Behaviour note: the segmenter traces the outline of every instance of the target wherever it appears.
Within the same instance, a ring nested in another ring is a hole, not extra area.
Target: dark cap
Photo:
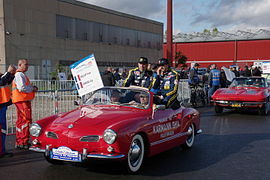
[[[195,62],[194,67],[196,67],[200,66],[197,62],[196,64]]]
[[[158,64],[159,66],[168,65],[169,64],[169,60],[165,58],[161,58],[160,60],[159,58]]]
[[[148,64],[148,59],[145,57],[140,57],[138,61],[138,63],[143,64]]]

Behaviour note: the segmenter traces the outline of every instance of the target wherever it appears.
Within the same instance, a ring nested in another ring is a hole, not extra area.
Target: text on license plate
[[[230,106],[234,107],[241,107],[241,104],[237,103],[235,103]]]
[[[81,155],[77,152],[79,151],[73,151],[69,148],[65,146],[60,146],[62,147],[54,148],[53,148],[50,154],[51,159],[63,160],[66,161],[81,162]]]

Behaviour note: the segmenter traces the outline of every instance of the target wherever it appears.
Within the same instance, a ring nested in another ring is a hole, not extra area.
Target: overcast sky
[[[174,34],[181,32],[188,33],[197,32],[201,32],[205,29],[212,29],[216,26],[221,31],[229,32],[239,30],[251,30],[263,28],[264,29],[270,30],[270,0],[173,0],[173,12],[174,30]],[[138,16],[154,20],[164,23],[164,31],[166,28],[166,10],[167,0],[79,0],[81,1],[110,9]]]

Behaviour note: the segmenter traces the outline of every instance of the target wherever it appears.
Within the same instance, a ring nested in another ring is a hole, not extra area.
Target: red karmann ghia
[[[195,135],[201,132],[200,127],[200,116],[198,111],[194,109],[181,107],[177,109],[167,108],[163,105],[157,105],[153,104],[153,93],[143,88],[139,88],[131,87],[127,88],[121,87],[105,87],[98,90],[82,105],[78,108],[69,112],[51,116],[38,121],[31,126],[32,144],[30,150],[44,153],[47,161],[53,164],[58,164],[64,161],[80,162],[85,161],[90,158],[117,159],[122,160],[131,173],[138,171],[142,164],[144,157],[148,157],[167,150],[176,146],[181,145],[185,148],[190,148],[193,144]]]

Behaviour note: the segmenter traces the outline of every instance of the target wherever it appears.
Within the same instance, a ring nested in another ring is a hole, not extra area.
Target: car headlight
[[[33,123],[30,128],[30,130],[29,130],[31,135],[37,137],[40,135],[41,130],[41,126],[39,124],[35,123]]]
[[[112,129],[106,129],[104,132],[103,137],[104,141],[108,144],[113,144],[115,141],[117,137],[116,131],[115,133]]]

